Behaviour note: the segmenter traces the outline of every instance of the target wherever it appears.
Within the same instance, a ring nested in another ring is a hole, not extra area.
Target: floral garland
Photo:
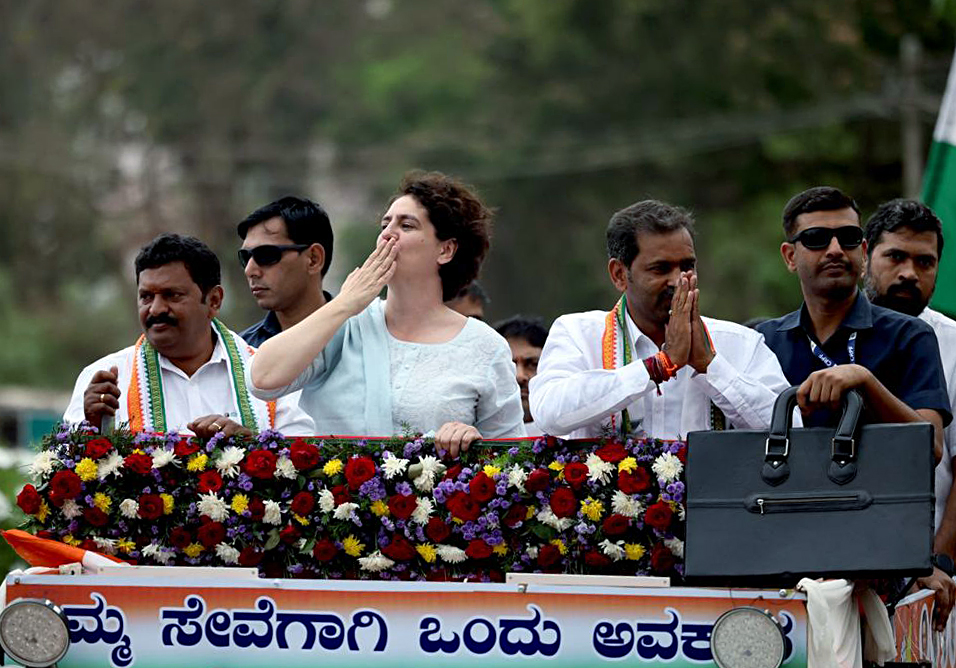
[[[265,577],[500,580],[505,572],[573,572],[679,576],[682,572],[684,500],[683,467],[686,449],[683,443],[640,438],[617,441],[568,441],[550,437],[474,447],[458,462],[443,462],[434,455],[434,445],[420,437],[381,440],[285,438],[277,432],[265,432],[256,437],[227,439],[219,435],[207,441],[170,434],[116,432],[107,438],[86,424],[49,434],[30,468],[35,484],[25,485],[16,502],[28,517],[22,528],[39,536],[146,564],[258,567]]]

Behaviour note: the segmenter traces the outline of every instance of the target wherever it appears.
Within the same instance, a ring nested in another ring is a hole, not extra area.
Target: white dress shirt
[[[956,415],[956,321],[949,318],[929,308],[925,308],[919,317],[933,328],[938,340],[940,354],[950,402]],[[956,429],[954,429],[955,420],[944,430],[944,453],[935,470],[935,491],[936,497],[935,520],[935,529],[939,528],[953,480],[952,457],[956,455]]]
[[[627,323],[634,346],[633,363],[610,371],[602,368],[602,344],[606,312],[591,311],[561,316],[553,324],[540,358],[537,375],[530,380],[530,406],[536,423],[547,433],[578,438],[598,437],[610,423],[610,416],[627,408],[634,428],[652,437],[664,439],[684,439],[690,431],[711,429],[711,402],[721,409],[730,424],[741,429],[765,429],[769,427],[773,405],[778,394],[789,386],[777,359],[758,332],[731,322],[704,318],[717,352],[705,373],[697,373],[689,366],[682,367],[673,378],[660,385],[660,396],[642,361],[660,350],[653,341],[639,330],[628,314]]]
[[[190,377],[161,354],[158,355],[163,388],[167,430],[186,434],[193,433],[185,426],[197,418],[215,414],[223,415],[237,422],[241,420],[236,414],[233,379],[230,373],[224,345],[218,332],[213,328],[217,338],[211,358]],[[118,385],[121,392],[120,405],[115,417],[116,425],[128,422],[129,417],[126,394],[133,369],[135,346],[131,346],[100,359],[86,367],[78,376],[70,402],[63,416],[65,422],[78,423],[85,419],[84,394],[95,372],[116,366],[118,370]],[[315,434],[313,420],[298,406],[299,396],[297,392],[276,400],[276,430],[284,435],[299,436]],[[252,401],[261,403],[261,399],[250,396]]]

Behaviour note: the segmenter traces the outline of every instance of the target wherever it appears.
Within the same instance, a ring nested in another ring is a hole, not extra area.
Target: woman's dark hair
[[[456,239],[457,249],[453,258],[439,269],[444,301],[454,298],[460,290],[476,278],[490,246],[492,211],[483,204],[475,193],[467,186],[455,179],[438,172],[413,171],[406,174],[392,202],[405,195],[412,195],[427,212],[439,240]]]

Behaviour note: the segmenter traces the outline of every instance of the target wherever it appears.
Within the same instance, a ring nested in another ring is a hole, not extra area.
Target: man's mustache
[[[897,284],[890,286],[887,290],[887,294],[892,295],[904,295],[913,298],[920,298],[921,294],[917,287],[912,284]]]
[[[155,325],[162,324],[166,324],[172,326],[178,325],[178,320],[167,314],[160,314],[160,315],[148,317],[145,322],[146,328],[149,328]]]

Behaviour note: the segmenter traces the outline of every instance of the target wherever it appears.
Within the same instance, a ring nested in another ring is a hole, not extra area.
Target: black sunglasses
[[[262,245],[249,249],[239,249],[238,255],[241,266],[245,268],[250,259],[254,259],[259,267],[269,266],[278,263],[282,258],[283,253],[288,250],[295,250],[301,253],[305,249],[309,248],[312,244],[289,244],[285,245]]]
[[[829,247],[832,239],[835,235],[842,249],[852,249],[857,247],[862,243],[864,236],[862,228],[855,226],[842,226],[837,228],[823,227],[813,227],[805,229],[791,239],[790,243],[800,242],[809,250],[821,250]]]

